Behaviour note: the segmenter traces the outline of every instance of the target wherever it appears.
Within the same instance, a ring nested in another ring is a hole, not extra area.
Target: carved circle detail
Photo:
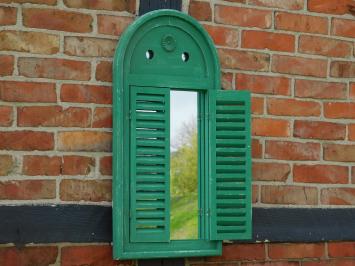
[[[171,34],[163,36],[163,37],[161,41],[161,45],[165,51],[166,50],[167,52],[171,52],[175,50],[176,46],[176,40]]]

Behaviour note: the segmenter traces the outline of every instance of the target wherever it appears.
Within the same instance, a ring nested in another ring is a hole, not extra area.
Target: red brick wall
[[[253,206],[264,207],[355,207],[355,42],[355,0],[255,0],[195,1],[184,0],[184,11],[200,20],[212,37],[218,49],[222,67],[223,87],[227,89],[247,89],[252,92],[253,175]],[[138,7],[135,0],[86,1],[82,0],[0,0],[0,204],[44,204],[81,203],[110,205],[111,201],[111,128],[112,123],[111,68],[113,53],[122,32],[134,19]],[[322,243],[318,244],[279,244],[225,245],[222,258],[187,260],[188,265],[275,265],[355,265],[355,243]],[[0,265],[119,265],[110,261],[111,251],[109,246],[82,246],[55,245],[18,248],[5,246],[0,247]],[[259,261],[251,264],[243,261]]]
[[[302,243],[292,244],[288,243],[256,244],[239,244],[225,245],[223,249],[223,255],[219,257],[199,258],[192,258],[186,259],[186,266],[295,266],[355,266],[355,242],[337,242],[335,243]],[[72,266],[135,266],[137,261],[116,261],[112,260],[112,248],[108,245],[101,245],[93,244],[87,245],[54,244],[50,245],[29,245],[23,248],[7,247],[0,248],[0,265],[9,266],[45,266],[49,265]]]

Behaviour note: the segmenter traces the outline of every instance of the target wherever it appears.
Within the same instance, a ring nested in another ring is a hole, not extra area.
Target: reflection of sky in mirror
[[[170,97],[170,134],[171,146],[176,147],[177,143],[176,142],[177,136],[178,136],[182,126],[184,123],[188,123],[193,120],[197,121],[197,92],[185,91],[175,91],[171,90]]]

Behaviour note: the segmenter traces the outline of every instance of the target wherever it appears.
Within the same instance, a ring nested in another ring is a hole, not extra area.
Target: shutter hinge
[[[205,120],[203,119],[209,120],[211,117],[209,113],[203,113],[198,116],[198,120]]]
[[[131,109],[128,113],[127,118],[129,120],[133,119],[132,118],[132,114]]]

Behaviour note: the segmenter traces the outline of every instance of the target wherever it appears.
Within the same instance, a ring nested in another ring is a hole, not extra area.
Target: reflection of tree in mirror
[[[171,165],[170,169],[171,185],[171,239],[198,239],[198,173],[198,151],[197,132],[196,117],[188,122],[183,123],[171,148]]]
[[[170,174],[171,180],[172,190],[171,192],[172,196],[185,196],[192,193],[197,193],[197,158],[198,154],[197,145],[197,128],[195,119],[187,123],[183,123],[177,136],[176,144],[171,149],[171,163]]]

